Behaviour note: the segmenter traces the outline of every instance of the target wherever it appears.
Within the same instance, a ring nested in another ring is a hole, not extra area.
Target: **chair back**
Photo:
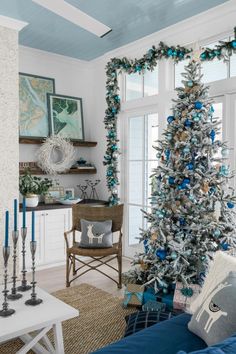
[[[83,219],[90,221],[101,221],[112,220],[112,232],[116,232],[121,230],[123,222],[123,209],[124,205],[122,204],[109,207],[110,206],[92,206],[88,204],[77,204],[73,205],[72,209],[73,229],[81,231],[81,225],[80,220]]]

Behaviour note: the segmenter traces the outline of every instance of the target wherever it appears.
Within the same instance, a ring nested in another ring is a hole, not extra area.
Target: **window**
[[[138,242],[137,238],[140,233],[140,228],[145,228],[145,220],[140,209],[147,209],[150,204],[149,197],[150,199],[152,184],[150,178],[153,169],[157,166],[156,151],[153,146],[158,138],[158,117],[157,112],[153,114],[142,115],[129,118],[128,152],[128,215],[129,213],[128,221],[129,225],[128,229],[129,235],[129,245],[137,244]]]
[[[230,57],[229,61],[225,62],[222,60],[214,59],[216,60],[210,61],[202,62],[201,71],[203,75],[202,82],[207,83],[225,79],[236,76],[236,54],[234,54]],[[181,82],[183,78],[181,74],[184,70],[184,66],[189,62],[186,60],[175,64],[175,87],[183,86]],[[211,48],[215,47],[215,46],[219,42],[216,42],[206,45],[206,47]],[[228,41],[228,38],[225,38],[224,41]],[[234,38],[230,38],[231,41]]]
[[[128,101],[142,98],[146,96],[149,96],[158,94],[158,79],[157,66],[153,71],[149,71],[147,70],[143,75],[138,73],[132,74],[127,74],[125,77],[125,100]]]

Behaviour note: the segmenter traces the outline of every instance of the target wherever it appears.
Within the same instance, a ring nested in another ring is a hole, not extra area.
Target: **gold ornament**
[[[201,188],[203,192],[207,193],[209,190],[209,184],[206,182],[204,182],[202,187]]]
[[[140,265],[141,269],[146,270],[148,269],[148,265],[143,261],[140,261]]]
[[[151,239],[153,241],[155,241],[156,240],[158,235],[157,234],[155,231],[153,234],[152,232]]]
[[[180,135],[180,140],[182,141],[186,141],[189,137],[189,133],[187,131],[183,131]]]

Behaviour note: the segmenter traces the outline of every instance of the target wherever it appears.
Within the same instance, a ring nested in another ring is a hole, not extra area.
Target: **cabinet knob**
[[[48,216],[48,213],[46,213],[46,216]]]
[[[44,216],[44,213],[42,213],[41,216]]]

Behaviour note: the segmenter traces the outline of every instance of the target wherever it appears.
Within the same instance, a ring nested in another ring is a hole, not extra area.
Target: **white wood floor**
[[[37,271],[36,274],[37,285],[43,289],[50,293],[58,290],[66,288],[65,281],[65,266],[61,266]],[[113,281],[96,271],[90,271],[82,276],[78,279],[72,282],[71,286],[75,286],[84,283],[90,284],[96,287],[104,290],[116,296],[123,297],[124,287],[121,290],[117,289],[117,285]],[[130,267],[131,260],[127,258],[123,257],[123,272],[127,271]],[[102,265],[101,270],[112,276],[114,275],[117,276],[113,270]],[[116,260],[110,263],[114,266],[116,266]],[[30,274],[28,274],[28,278],[30,279]]]

